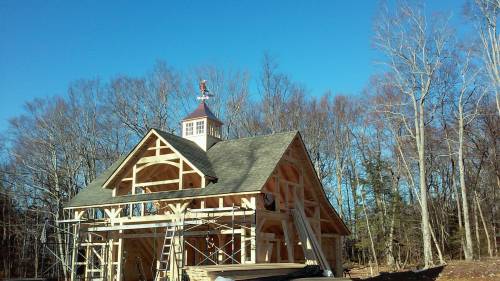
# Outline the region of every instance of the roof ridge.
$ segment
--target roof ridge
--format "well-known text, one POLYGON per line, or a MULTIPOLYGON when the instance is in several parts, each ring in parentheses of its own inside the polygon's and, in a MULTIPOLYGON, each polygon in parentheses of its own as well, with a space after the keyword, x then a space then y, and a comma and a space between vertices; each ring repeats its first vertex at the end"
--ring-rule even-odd
POLYGON ((173 133, 167 132, 157 128, 150 128, 152 129, 159 132, 167 134, 174 136, 178 138, 180 138, 190 141, 190 140, 184 138, 173 133))
POLYGON ((295 133, 295 134, 299 132, 298 130, 293 130, 289 131, 270 134, 265 135, 261 135, 245 137, 236 139, 232 139, 222 140, 217 143, 230 142, 242 140, 252 139, 257 138, 263 138, 270 137, 278 135, 282 135, 295 133))

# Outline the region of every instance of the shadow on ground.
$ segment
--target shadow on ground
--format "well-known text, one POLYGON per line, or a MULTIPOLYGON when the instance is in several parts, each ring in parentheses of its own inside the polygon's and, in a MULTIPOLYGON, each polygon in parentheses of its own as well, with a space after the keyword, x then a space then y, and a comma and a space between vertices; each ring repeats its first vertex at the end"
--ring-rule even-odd
POLYGON ((387 273, 381 272, 380 275, 374 277, 361 279, 359 278, 352 278, 352 280, 373 281, 412 281, 416 280, 421 281, 433 281, 437 279, 439 275, 443 270, 445 266, 438 266, 440 267, 435 267, 424 270, 412 271, 395 272, 387 273))

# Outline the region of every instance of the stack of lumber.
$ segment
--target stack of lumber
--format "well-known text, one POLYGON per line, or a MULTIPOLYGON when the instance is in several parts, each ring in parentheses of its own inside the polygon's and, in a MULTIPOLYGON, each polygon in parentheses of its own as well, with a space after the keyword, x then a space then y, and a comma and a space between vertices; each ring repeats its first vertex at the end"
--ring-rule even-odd
POLYGON ((322 250, 321 245, 318 241, 314 232, 307 218, 303 207, 300 202, 295 202, 295 208, 292 213, 297 231, 302 244, 303 249, 307 264, 311 264, 311 261, 316 261, 318 265, 320 265, 321 269, 332 272, 330 266, 322 250))
POLYGON ((190 280, 205 281, 213 281, 218 277, 224 277, 233 280, 243 280, 261 278, 274 276, 285 275, 298 271, 304 268, 305 264, 289 263, 268 263, 264 264, 245 264, 223 265, 197 266, 189 266, 185 268, 185 271, 189 277, 190 280))

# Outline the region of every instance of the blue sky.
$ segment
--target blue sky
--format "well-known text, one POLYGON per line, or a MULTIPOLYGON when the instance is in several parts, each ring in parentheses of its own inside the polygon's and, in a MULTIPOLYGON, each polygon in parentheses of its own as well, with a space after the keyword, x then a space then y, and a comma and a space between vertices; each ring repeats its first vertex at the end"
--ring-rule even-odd
MULTIPOLYGON (((281 70, 291 75, 293 79, 306 85, 312 94, 318 95, 329 89, 336 93, 353 94, 359 93, 367 83, 371 74, 378 70, 374 63, 377 53, 371 47, 372 25, 377 9, 378 1, 160 1, 40 1, 0 0, 0 131, 7 129, 8 119, 21 113, 24 103, 36 97, 64 95, 69 82, 83 78, 100 78, 105 80, 118 74, 140 75, 150 70, 158 59, 164 60, 170 65, 181 70, 207 64, 250 71, 254 76, 258 74, 263 53, 268 52, 277 58, 281 70)), ((462 1, 428 1, 429 10, 451 10, 455 19, 459 19, 462 1)))

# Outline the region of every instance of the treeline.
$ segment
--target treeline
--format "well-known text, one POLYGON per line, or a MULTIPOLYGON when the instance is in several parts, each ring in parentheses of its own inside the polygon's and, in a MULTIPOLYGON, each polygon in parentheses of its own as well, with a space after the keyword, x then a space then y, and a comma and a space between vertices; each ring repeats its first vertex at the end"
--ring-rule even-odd
POLYGON ((315 95, 280 69, 275 59, 264 54, 260 72, 255 74, 203 65, 183 73, 164 62, 158 62, 149 73, 139 77, 123 75, 107 80, 81 80, 70 84, 66 95, 33 100, 27 103, 23 114, 12 119, 1 140, 2 163, 0 174, 1 277, 24 276, 66 276, 70 253, 65 243, 69 236, 58 228, 56 220, 68 217, 63 211, 64 204, 122 154, 127 153, 151 127, 179 134, 179 121, 196 106, 197 81, 205 78, 214 97, 209 100, 210 106, 224 122, 224 138, 231 139, 299 129, 328 196, 353 233, 344 242, 347 261, 368 265, 376 272, 382 264, 396 269, 416 265, 427 266, 453 259, 470 259, 498 255, 498 211, 500 176, 499 34, 496 28, 499 0, 472 1, 465 7, 467 23, 475 31, 463 39, 454 32, 445 15, 429 17, 422 6, 400 3, 395 7, 382 7, 375 24, 374 46, 384 55, 378 74, 374 75, 363 93, 356 95, 331 94, 315 95))

